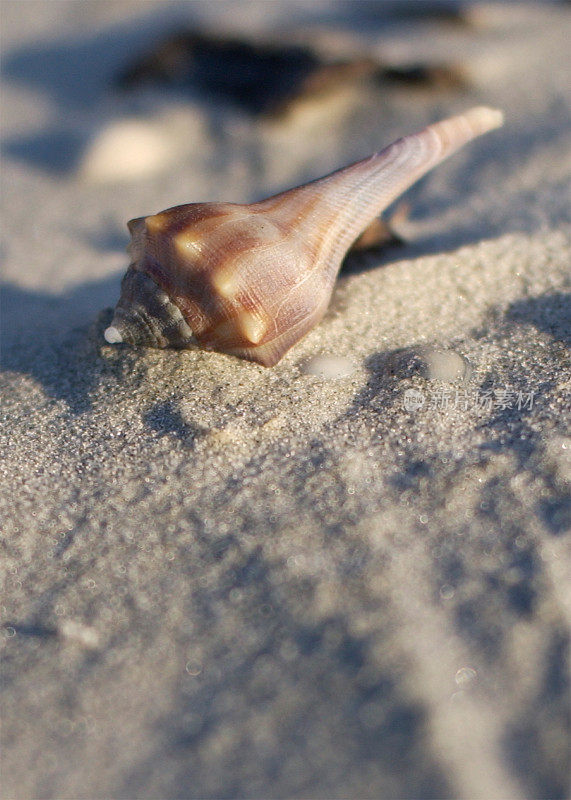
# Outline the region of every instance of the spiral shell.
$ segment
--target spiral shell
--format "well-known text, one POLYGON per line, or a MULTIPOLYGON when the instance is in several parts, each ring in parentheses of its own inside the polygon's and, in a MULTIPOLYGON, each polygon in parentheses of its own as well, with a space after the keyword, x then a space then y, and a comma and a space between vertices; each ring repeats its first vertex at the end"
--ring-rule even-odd
POLYGON ((350 246, 389 204, 430 169, 473 138, 503 124, 502 112, 481 106, 398 140, 382 151, 327 176, 253 204, 191 203, 129 222, 131 264, 125 276, 112 324, 105 332, 106 342, 157 347, 201 348, 223 352, 271 366, 321 320, 327 308, 341 263, 350 246))

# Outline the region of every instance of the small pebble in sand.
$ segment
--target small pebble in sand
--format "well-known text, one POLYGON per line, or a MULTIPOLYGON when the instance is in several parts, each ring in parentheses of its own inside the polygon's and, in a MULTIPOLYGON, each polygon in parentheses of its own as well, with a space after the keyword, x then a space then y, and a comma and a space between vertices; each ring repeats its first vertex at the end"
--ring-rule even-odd
POLYGON ((342 356, 328 355, 324 354, 314 356, 303 362, 300 367, 300 371, 304 374, 318 376, 327 379, 335 379, 345 377, 351 374, 355 371, 355 364, 349 359, 342 356))
POLYGON ((422 354, 425 362, 427 376, 429 380, 440 380, 452 383, 458 380, 468 381, 472 372, 472 366, 468 360, 454 351, 427 350, 422 354))
POLYGON ((150 123, 134 120, 116 122, 103 130, 94 140, 83 161, 80 172, 84 179, 94 183, 101 183, 133 180, 154 174, 169 165, 178 154, 172 146, 168 137, 159 129, 150 123))

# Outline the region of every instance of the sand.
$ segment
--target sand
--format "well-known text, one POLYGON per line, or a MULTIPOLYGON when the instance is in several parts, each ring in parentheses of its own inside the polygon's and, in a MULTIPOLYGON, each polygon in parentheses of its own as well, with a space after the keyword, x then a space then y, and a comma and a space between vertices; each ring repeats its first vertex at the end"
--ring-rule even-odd
POLYGON ((566 798, 569 756, 568 640, 571 611, 569 379, 570 174, 569 9, 557 4, 475 6, 471 26, 429 22, 381 28, 377 6, 360 3, 73 3, 52 1, 2 4, 3 74, 2 494, 3 567, 2 794, 4 798, 566 798), (506 125, 467 147, 409 192, 411 215, 403 247, 351 257, 325 320, 271 370, 212 352, 134 351, 106 345, 103 337, 127 262, 125 220, 183 202, 217 199, 247 202, 327 172, 442 117, 482 103, 504 109, 506 125), (469 86, 431 90, 358 86, 301 106, 281 121, 258 121, 236 109, 155 90, 128 97, 110 89, 110 79, 132 56, 181 19, 254 36, 304 37, 344 51, 386 52, 398 62, 414 57, 463 62, 469 86), (118 158, 125 131, 156 159, 137 170, 118 158))

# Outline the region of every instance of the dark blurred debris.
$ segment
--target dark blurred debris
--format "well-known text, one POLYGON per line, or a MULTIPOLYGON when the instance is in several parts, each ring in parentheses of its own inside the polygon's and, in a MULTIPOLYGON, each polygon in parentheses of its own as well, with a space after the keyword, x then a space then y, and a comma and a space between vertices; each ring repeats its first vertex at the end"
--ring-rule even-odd
POLYGON ((192 88, 203 93, 219 95, 244 107, 251 113, 261 113, 283 98, 286 93, 298 87, 316 68, 317 62, 312 53, 301 47, 280 47, 257 45, 238 39, 218 37, 189 32, 173 36, 160 44, 147 55, 136 61, 119 76, 118 83, 121 88, 135 88, 149 83, 170 86, 174 88, 192 88))
POLYGON ((122 88, 135 88, 149 83, 169 86, 173 88, 190 88, 207 95, 213 95, 238 105, 251 114, 277 114, 301 96, 325 93, 341 83, 368 76, 376 70, 376 64, 368 58, 325 65, 310 48, 294 45, 259 44, 239 39, 219 37, 196 33, 176 35, 162 43, 152 52, 126 69, 117 81, 122 88))
POLYGON ((382 77, 384 81, 402 84, 407 87, 415 87, 432 89, 463 88, 468 84, 468 79, 461 67, 456 65, 419 64, 403 67, 387 67, 383 70, 382 77))
POLYGON ((204 95, 217 97, 239 106, 251 114, 276 115, 289 109, 294 103, 305 98, 328 94, 344 86, 364 80, 380 83, 397 83, 428 88, 459 87, 465 82, 460 70, 453 65, 433 64, 414 64, 397 67, 383 64, 371 57, 351 57, 333 61, 307 45, 264 43, 194 32, 185 32, 170 37, 128 66, 117 78, 118 87, 125 89, 134 89, 150 84, 197 92, 204 95))
POLYGON ((548 334, 556 341, 563 343, 566 347, 571 347, 571 327, 569 323, 571 319, 571 294, 562 292, 556 293, 547 293, 541 296, 522 299, 512 302, 505 313, 507 319, 518 324, 531 324, 538 330, 548 334))

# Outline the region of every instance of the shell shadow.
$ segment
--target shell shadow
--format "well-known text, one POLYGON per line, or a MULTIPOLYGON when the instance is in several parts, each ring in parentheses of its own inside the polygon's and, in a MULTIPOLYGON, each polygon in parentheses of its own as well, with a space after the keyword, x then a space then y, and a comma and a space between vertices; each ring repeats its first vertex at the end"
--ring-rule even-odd
POLYGON ((191 448, 194 444, 196 439, 205 433, 205 429, 186 420, 175 403, 171 401, 167 401, 155 404, 145 415, 144 420, 146 425, 161 436, 174 436, 191 448))
POLYGON ((531 324, 540 331, 547 333, 556 341, 561 342, 571 348, 571 293, 552 293, 529 299, 514 301, 509 307, 506 313, 506 319, 517 324, 531 324))
MULTIPOLYGON (((402 260, 410 260, 432 255, 451 253, 463 247, 479 242, 492 236, 490 229, 483 230, 481 221, 475 220, 472 224, 461 227, 456 227, 445 234, 441 232, 431 235, 415 238, 405 239, 399 242, 392 242, 388 244, 359 251, 349 251, 343 262, 340 274, 342 276, 361 274, 377 268, 387 266, 391 263, 402 260)), ((415 186, 410 191, 415 192, 415 186)))
POLYGON ((400 395, 395 390, 398 383, 405 378, 409 378, 416 374, 423 374, 425 366, 421 356, 421 347, 413 346, 377 352, 368 357, 364 364, 369 373, 368 381, 356 395, 351 405, 344 416, 349 417, 368 411, 373 411, 381 406, 386 408, 401 400, 400 395))
MULTIPOLYGON (((118 294, 119 279, 114 277, 92 282, 85 282, 70 290, 59 295, 53 295, 46 292, 26 289, 5 283, 0 286, 0 331, 2 343, 2 368, 31 378, 40 384, 49 397, 64 401, 72 414, 80 414, 92 407, 91 394, 104 375, 112 378, 115 369, 120 370, 120 363, 112 357, 104 360, 100 355, 101 339, 96 336, 105 323, 101 309, 112 305, 118 294)), ((128 360, 131 354, 122 354, 128 360)))
MULTIPOLYGON (((524 370, 518 363, 509 369, 506 385, 523 392, 529 400, 528 407, 522 410, 512 406, 497 410, 484 424, 488 438, 481 446, 484 451, 495 452, 499 450, 509 451, 515 456, 521 468, 538 469, 542 472, 548 495, 537 502, 535 511, 552 535, 559 536, 568 531, 571 519, 571 494, 567 486, 545 467, 547 457, 544 437, 529 415, 532 407, 546 405, 550 395, 557 387, 562 366, 568 359, 565 349, 569 348, 571 341, 569 322, 571 315, 571 295, 563 292, 542 295, 538 297, 515 301, 510 306, 491 334, 496 341, 510 343, 510 332, 515 324, 532 325, 538 330, 549 335, 555 344, 549 354, 549 361, 545 362, 544 350, 535 360, 530 359, 524 370)), ((555 420, 555 431, 560 424, 562 435, 566 434, 565 419, 555 420)), ((477 337, 482 335, 479 330, 473 333, 477 337)))

